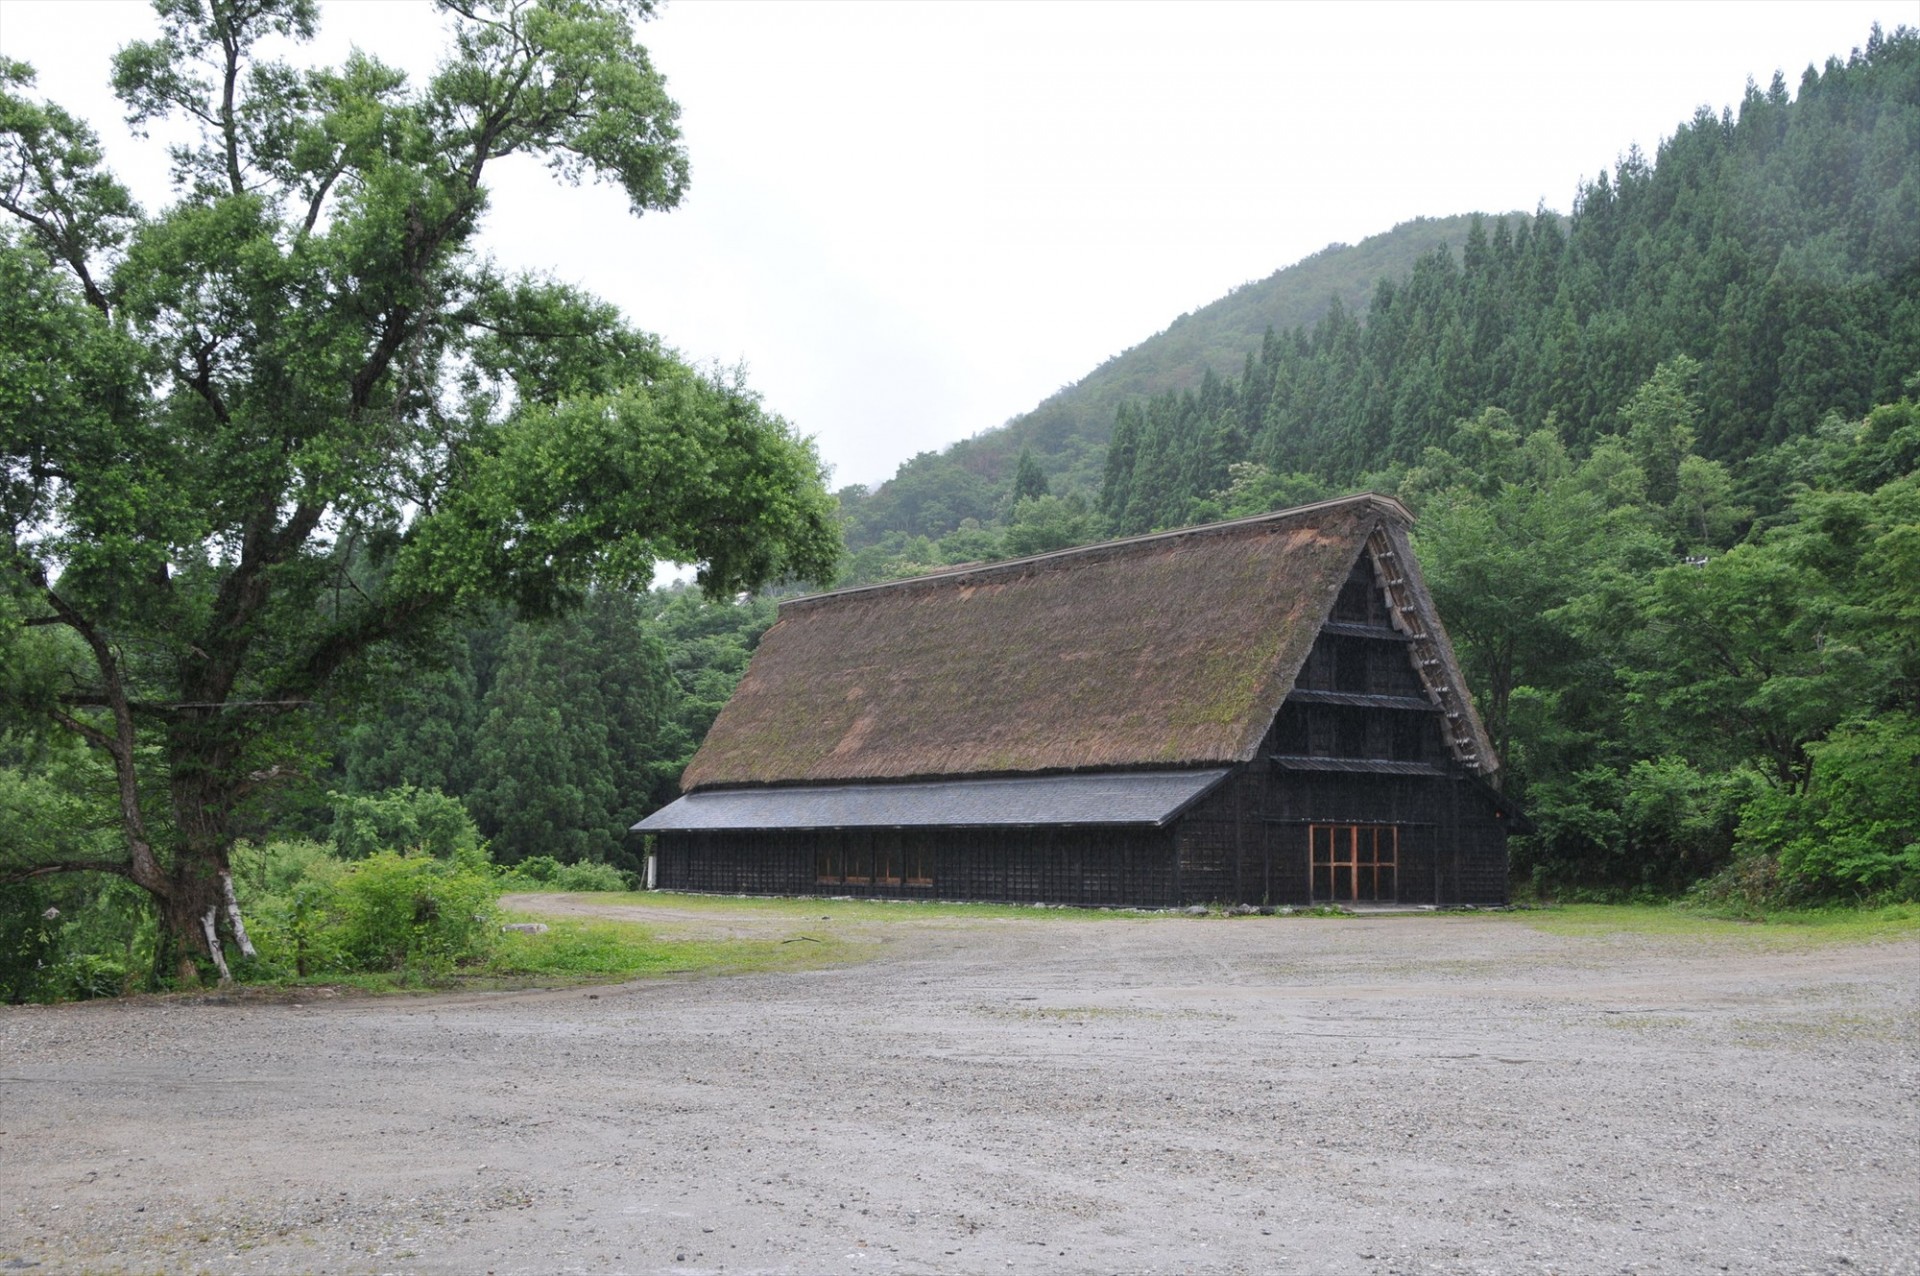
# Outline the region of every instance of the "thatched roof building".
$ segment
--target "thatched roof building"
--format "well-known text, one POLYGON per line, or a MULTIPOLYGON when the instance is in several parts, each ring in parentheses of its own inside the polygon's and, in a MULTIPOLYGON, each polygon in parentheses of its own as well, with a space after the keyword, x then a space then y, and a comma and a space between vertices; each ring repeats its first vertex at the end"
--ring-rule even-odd
MULTIPOLYGON (((1311 894, 1313 828, 1395 828, 1396 846, 1457 810, 1461 784, 1481 824, 1509 814, 1483 783, 1497 765, 1407 541, 1410 513, 1390 497, 1363 495, 1250 518, 792 600, 760 643, 749 670, 682 778, 686 796, 636 827, 660 835, 661 884, 720 889, 841 890, 1142 903, 1175 902, 1200 890, 1249 895, 1256 861, 1262 898, 1273 898, 1275 860, 1289 856, 1278 827, 1293 827, 1302 895, 1311 894), (1199 843, 1230 843, 1232 872, 1199 871, 1199 843), (1376 811, 1350 793, 1359 778, 1387 804, 1376 811), (1057 862, 1035 887, 1020 860, 1057 862), (1104 845, 1134 867, 1101 869, 1104 845), (914 861, 904 868, 871 862, 881 852, 914 861), (1323 810, 1280 813, 1330 793, 1323 810), (834 859, 866 856, 853 873, 834 859)), ((1376 863, 1371 894, 1400 899, 1410 884, 1404 850, 1395 854, 1384 893, 1376 863)), ((1356 898, 1360 879, 1328 869, 1328 891, 1356 898)), ((1420 890, 1446 896, 1446 884, 1428 862, 1420 890)), ((1504 840, 1499 841, 1499 888, 1482 884, 1474 894, 1504 896, 1504 840)), ((1329 856, 1360 836, 1325 834, 1329 856)), ((1413 836, 1432 851, 1447 837, 1413 836)))

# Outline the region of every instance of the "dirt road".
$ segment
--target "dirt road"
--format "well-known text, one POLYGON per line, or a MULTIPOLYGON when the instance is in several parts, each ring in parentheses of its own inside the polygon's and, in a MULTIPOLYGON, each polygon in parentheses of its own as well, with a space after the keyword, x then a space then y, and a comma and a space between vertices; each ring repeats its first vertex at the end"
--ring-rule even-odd
MULTIPOLYGON (((816 931, 859 925, 881 944, 876 959, 848 968, 531 993, 277 1004, 157 1001, 0 1011, 0 1272, 755 1272, 1920 1273, 1920 941, 1779 950, 1763 940, 1545 935, 1516 917, 1025 919, 784 922, 816 931)), ((716 914, 703 924, 752 930, 766 917, 716 914)))

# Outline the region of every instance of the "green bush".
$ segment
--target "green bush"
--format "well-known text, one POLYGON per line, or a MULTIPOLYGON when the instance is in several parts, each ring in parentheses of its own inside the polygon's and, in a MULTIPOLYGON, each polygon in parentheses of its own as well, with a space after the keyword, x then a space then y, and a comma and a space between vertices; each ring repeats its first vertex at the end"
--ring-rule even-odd
POLYGON ((561 863, 549 856, 535 856, 522 860, 503 874, 500 880, 504 890, 540 889, 577 892, 600 891, 625 891, 635 888, 631 877, 612 865, 598 862, 561 863))
POLYGON ((491 875, 474 863, 381 852, 349 866, 338 886, 342 949, 357 970, 421 970, 432 974, 485 959, 497 930, 496 886, 491 875))
POLYGON ((1742 810, 1736 846, 1743 860, 1774 860, 1781 893, 1791 899, 1875 899, 1890 902, 1920 900, 1920 720, 1897 713, 1838 728, 1825 740, 1807 747, 1813 769, 1805 791, 1775 788, 1758 793, 1742 810))
POLYGON ((610 864, 584 862, 562 866, 552 879, 555 888, 564 891, 624 891, 633 888, 627 875, 610 864))
POLYGON ((530 882, 544 885, 552 883, 563 867, 559 861, 548 855, 540 855, 526 858, 513 865, 509 871, 512 876, 526 879, 530 882))
POLYGON ((434 975, 486 960, 497 935, 497 884, 487 862, 475 852, 442 859, 427 855, 381 851, 351 863, 311 854, 311 844, 279 843, 261 849, 269 882, 298 869, 282 888, 249 901, 253 934, 260 953, 260 973, 268 977, 306 977, 375 972, 434 975))
POLYGON ((50 903, 50 895, 37 883, 31 881, 0 885, 0 1002, 11 1004, 47 999, 52 990, 48 967, 58 946, 63 921, 57 908, 50 903))
POLYGON ((332 840, 336 851, 343 859, 360 860, 381 851, 420 851, 442 858, 477 852, 481 846, 480 833, 462 802, 435 789, 403 785, 375 795, 328 794, 333 813, 332 840))

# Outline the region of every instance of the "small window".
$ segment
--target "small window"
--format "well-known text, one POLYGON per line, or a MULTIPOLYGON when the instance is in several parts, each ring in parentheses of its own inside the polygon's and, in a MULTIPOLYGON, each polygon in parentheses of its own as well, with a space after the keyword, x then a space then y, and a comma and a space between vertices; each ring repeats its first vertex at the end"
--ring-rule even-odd
POLYGON ((916 840, 903 847, 902 853, 905 882, 906 886, 931 887, 933 883, 931 864, 931 858, 925 845, 916 840))
POLYGON ((845 850, 844 883, 851 885, 866 885, 871 883, 872 847, 865 837, 849 834, 845 850))

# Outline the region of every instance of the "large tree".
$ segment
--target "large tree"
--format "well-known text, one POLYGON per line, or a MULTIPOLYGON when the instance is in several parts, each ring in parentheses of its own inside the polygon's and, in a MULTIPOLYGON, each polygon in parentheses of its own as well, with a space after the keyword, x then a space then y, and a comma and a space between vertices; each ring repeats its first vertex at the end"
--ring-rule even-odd
POLYGON ((509 155, 541 158, 562 178, 617 183, 637 213, 674 206, 687 179, 674 106, 633 32, 648 0, 443 0, 453 39, 441 69, 421 85, 361 52, 337 69, 305 70, 260 56, 270 37, 311 37, 314 0, 156 0, 164 34, 118 53, 112 83, 133 122, 183 121, 196 140, 174 148, 175 201, 148 214, 107 171, 96 137, 80 119, 30 96, 31 68, 0 63, 0 254, 0 579, 17 630, 0 647, 60 668, 8 698, 86 740, 107 764, 123 855, 0 861, 0 881, 75 870, 118 874, 145 888, 162 917, 163 962, 185 976, 246 939, 228 868, 238 814, 261 790, 298 767, 316 710, 380 670, 444 656, 443 626, 473 608, 503 601, 530 617, 562 613, 595 586, 645 583, 659 558, 698 563, 701 586, 720 597, 782 575, 827 579, 839 547, 816 455, 738 383, 698 375, 600 301, 545 280, 503 277, 473 248, 491 170, 509 155))

